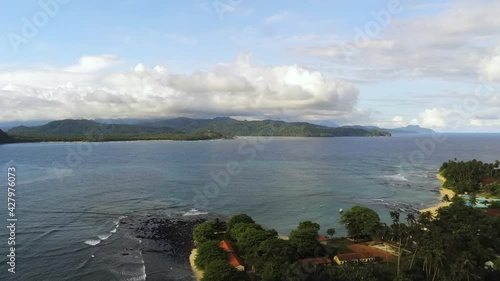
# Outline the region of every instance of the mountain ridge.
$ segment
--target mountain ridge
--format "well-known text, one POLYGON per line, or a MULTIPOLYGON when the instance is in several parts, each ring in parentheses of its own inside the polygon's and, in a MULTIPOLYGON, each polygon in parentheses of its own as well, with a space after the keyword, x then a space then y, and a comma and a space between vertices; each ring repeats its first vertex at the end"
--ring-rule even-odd
POLYGON ((369 130, 357 128, 334 128, 302 122, 289 122, 272 120, 250 121, 241 121, 227 117, 218 117, 211 119, 195 119, 184 117, 149 122, 145 121, 138 124, 109 124, 83 119, 69 119, 53 121, 44 125, 31 127, 21 126, 15 127, 7 131, 9 135, 26 140, 34 140, 38 139, 55 141, 76 140, 83 140, 98 141, 103 138, 117 140, 141 139, 147 135, 147 139, 169 135, 175 135, 180 136, 209 134, 214 137, 255 136, 284 136, 307 137, 331 137, 354 136, 366 137, 377 136, 390 136, 389 132, 381 130, 369 130))

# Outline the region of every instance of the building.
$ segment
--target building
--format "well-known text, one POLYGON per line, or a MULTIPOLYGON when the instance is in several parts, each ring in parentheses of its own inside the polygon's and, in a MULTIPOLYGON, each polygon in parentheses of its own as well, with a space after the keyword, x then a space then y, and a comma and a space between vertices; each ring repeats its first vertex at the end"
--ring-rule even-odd
POLYGON ((319 236, 318 240, 321 244, 326 245, 328 241, 328 238, 325 236, 319 236))
POLYGON ((488 209, 487 212, 488 215, 491 216, 500 216, 500 210, 498 209, 488 209))
POLYGON ((362 263, 370 262, 375 260, 373 256, 365 254, 359 253, 348 253, 344 254, 339 254, 334 257, 335 262, 340 265, 348 263, 353 263, 364 262, 362 263))
POLYGON ((238 255, 235 253, 233 248, 229 242, 223 239, 220 243, 220 247, 226 251, 228 259, 228 262, 239 271, 244 271, 245 269, 238 255))
POLYGON ((306 264, 323 265, 332 265, 333 263, 331 259, 327 258, 306 258, 308 259, 303 259, 299 260, 299 263, 302 264, 306 264))

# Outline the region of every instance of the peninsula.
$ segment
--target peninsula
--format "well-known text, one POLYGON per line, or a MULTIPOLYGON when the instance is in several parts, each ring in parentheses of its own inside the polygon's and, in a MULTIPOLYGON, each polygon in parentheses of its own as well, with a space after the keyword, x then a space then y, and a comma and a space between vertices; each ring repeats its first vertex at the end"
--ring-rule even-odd
POLYGON ((116 123, 102 123, 91 120, 76 120, 70 119, 54 121, 41 126, 28 127, 24 126, 14 127, 7 132, 10 139, 22 142, 43 142, 47 141, 56 142, 85 141, 95 142, 104 141, 156 140, 200 140, 229 139, 238 136, 273 136, 296 137, 340 137, 353 136, 360 137, 391 136, 389 132, 376 129, 372 130, 346 127, 333 128, 302 122, 289 122, 269 120, 257 121, 240 121, 225 117, 210 119, 201 119, 179 118, 156 121, 143 121, 132 124, 116 123))

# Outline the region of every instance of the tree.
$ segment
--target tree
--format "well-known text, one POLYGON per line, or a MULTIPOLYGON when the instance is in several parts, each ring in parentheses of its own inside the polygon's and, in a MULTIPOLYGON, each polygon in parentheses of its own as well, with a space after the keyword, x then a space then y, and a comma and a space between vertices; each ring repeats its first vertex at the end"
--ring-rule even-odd
POLYGON ((207 269, 207 267, 211 262, 221 260, 227 263, 226 253, 220 246, 220 241, 210 240, 212 241, 207 241, 198 245, 198 251, 197 256, 195 260, 195 264, 197 268, 203 270, 207 269))
POLYGON ((291 232, 289 238, 290 244, 297 249, 298 255, 303 258, 313 256, 317 246, 321 246, 317 240, 318 236, 318 232, 311 228, 305 229, 298 229, 291 232))
POLYGON ((247 259, 253 260, 252 266, 253 264, 263 280, 282 280, 275 277, 283 277, 284 273, 289 265, 297 260, 298 256, 295 248, 291 246, 289 241, 275 238, 265 240, 261 243, 256 251, 250 255, 247 255, 247 259))
POLYGON ((445 194, 442 199, 443 202, 450 202, 450 198, 449 198, 448 194, 445 194))
POLYGON ((266 241, 264 240, 275 238, 271 232, 265 230, 261 230, 253 228, 248 228, 242 233, 238 237, 238 245, 244 254, 250 254, 257 250, 261 242, 266 241))
POLYGON ((202 243, 211 240, 216 239, 217 235, 216 232, 218 231, 216 223, 211 221, 207 221, 199 225, 195 228, 193 232, 193 236, 194 240, 198 243, 202 243))
POLYGON ((227 230, 230 234, 233 229, 235 225, 242 223, 244 224, 255 223, 255 221, 249 216, 245 214, 238 214, 238 215, 231 216, 227 222, 227 230))
POLYGON ((330 228, 328 229, 327 230, 327 234, 331 236, 332 237, 335 235, 336 231, 336 229, 334 228, 330 228))
POLYGON ((409 225, 413 225, 416 221, 415 215, 412 213, 408 213, 406 219, 406 220, 409 225))
POLYGON ((234 267, 227 262, 227 260, 216 260, 211 262, 207 265, 203 275, 202 281, 231 281, 238 280, 238 273, 234 267))
POLYGON ((235 240, 237 241, 242 240, 241 236, 249 229, 263 230, 263 229, 259 224, 253 223, 239 223, 235 225, 234 225, 231 232, 231 237, 235 240))
POLYGON ((320 225, 317 223, 310 221, 302 221, 298 224, 300 225, 296 228, 299 230, 304 230, 309 229, 313 230, 317 232, 320 230, 320 225))
POLYGON ((354 206, 350 209, 341 216, 341 223, 345 224, 348 231, 349 236, 355 237, 362 236, 370 236, 374 235, 381 226, 379 217, 377 213, 373 210, 369 208, 360 206, 354 206))
POLYGON ((474 207, 478 203, 477 199, 477 195, 476 197, 475 193, 471 193, 469 196, 469 200, 470 206, 474 207))

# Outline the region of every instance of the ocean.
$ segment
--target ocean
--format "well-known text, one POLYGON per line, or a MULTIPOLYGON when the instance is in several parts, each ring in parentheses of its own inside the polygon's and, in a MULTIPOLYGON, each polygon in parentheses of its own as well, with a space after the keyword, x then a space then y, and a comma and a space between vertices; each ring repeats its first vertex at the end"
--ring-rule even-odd
POLYGON ((354 205, 363 205, 375 209, 383 221, 389 221, 389 210, 400 210, 404 219, 406 214, 436 204, 439 200, 438 190, 440 183, 435 176, 441 164, 451 159, 468 160, 475 159, 491 162, 500 158, 500 134, 448 134, 433 138, 429 136, 399 135, 388 138, 265 138, 251 137, 228 140, 183 142, 165 141, 114 142, 104 143, 32 143, 0 145, 1 174, 0 179, 1 216, 5 226, 0 227, 1 280, 190 280, 189 271, 178 271, 175 265, 165 265, 165 270, 153 273, 145 261, 141 239, 131 235, 128 220, 153 214, 169 214, 190 218, 209 213, 224 216, 240 213, 247 213, 263 226, 276 229, 281 235, 287 235, 301 220, 312 220, 320 223, 322 233, 334 226, 340 235, 346 234, 339 222, 339 209, 347 210, 354 205), (16 274, 7 273, 8 236, 7 220, 7 171, 9 167, 16 167, 16 274))

